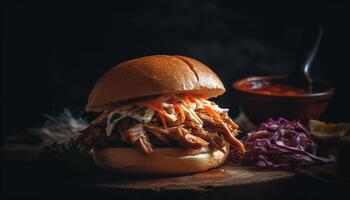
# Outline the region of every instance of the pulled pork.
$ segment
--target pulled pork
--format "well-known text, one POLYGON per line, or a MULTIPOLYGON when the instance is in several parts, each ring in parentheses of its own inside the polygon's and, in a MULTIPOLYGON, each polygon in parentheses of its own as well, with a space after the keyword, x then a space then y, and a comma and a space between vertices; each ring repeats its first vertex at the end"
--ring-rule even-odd
POLYGON ((213 102, 204 99, 195 95, 171 95, 163 96, 145 101, 121 106, 111 111, 106 111, 94 120, 87 129, 85 129, 79 139, 82 149, 87 150, 94 148, 101 148, 115 145, 118 146, 133 145, 141 151, 148 154, 153 152, 153 146, 179 146, 187 148, 199 148, 209 146, 213 148, 219 149, 228 144, 237 149, 241 152, 245 151, 243 144, 235 137, 238 131, 238 127, 227 114, 228 109, 222 109, 213 102))

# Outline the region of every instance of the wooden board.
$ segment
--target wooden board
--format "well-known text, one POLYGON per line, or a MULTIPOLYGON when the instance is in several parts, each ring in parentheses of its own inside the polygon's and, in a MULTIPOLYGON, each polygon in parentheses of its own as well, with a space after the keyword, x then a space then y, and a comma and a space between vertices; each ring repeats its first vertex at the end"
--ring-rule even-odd
POLYGON ((70 169, 56 162, 50 163, 43 162, 19 163, 12 163, 7 162, 5 175, 6 193, 9 197, 16 197, 16 195, 52 199, 102 199, 148 199, 152 200, 161 199, 172 199, 176 200, 181 199, 201 200, 224 199, 282 199, 286 200, 305 199, 311 199, 305 197, 321 197, 326 194, 342 194, 350 190, 333 189, 339 187, 329 188, 330 184, 324 184, 326 181, 318 181, 325 177, 329 180, 329 173, 324 173, 324 171, 334 171, 334 165, 327 168, 320 173, 314 173, 321 171, 316 169, 327 167, 326 165, 322 166, 317 166, 303 170, 302 174, 286 171, 279 171, 263 170, 252 167, 247 167, 237 166, 231 163, 226 164, 220 168, 201 173, 191 175, 172 177, 139 177, 121 176, 98 168, 94 169, 74 168, 70 169), (326 176, 319 176, 319 174, 326 174, 326 176), (307 177, 302 175, 307 173, 307 177))
POLYGON ((121 189, 142 190, 153 190, 157 191, 162 190, 205 190, 209 188, 222 187, 230 187, 253 184, 257 184, 291 178, 297 174, 287 171, 276 171, 256 169, 255 167, 244 167, 235 165, 231 163, 227 163, 223 166, 206 172, 189 175, 172 177, 111 177, 106 180, 97 181, 95 184, 96 187, 121 189))

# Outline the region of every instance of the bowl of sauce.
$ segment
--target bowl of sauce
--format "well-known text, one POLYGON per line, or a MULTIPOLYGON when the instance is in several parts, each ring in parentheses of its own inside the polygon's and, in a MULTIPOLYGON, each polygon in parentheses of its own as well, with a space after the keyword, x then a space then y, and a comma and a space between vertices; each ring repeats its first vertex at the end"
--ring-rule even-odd
POLYGON ((301 120, 304 124, 308 123, 309 119, 318 119, 327 107, 329 100, 334 96, 334 88, 322 81, 316 80, 313 82, 312 87, 297 84, 284 76, 260 76, 258 77, 250 77, 236 81, 232 84, 234 91, 234 96, 238 103, 241 109, 251 122, 257 125, 270 118, 274 118, 283 117, 290 120, 294 120, 296 119, 301 120))

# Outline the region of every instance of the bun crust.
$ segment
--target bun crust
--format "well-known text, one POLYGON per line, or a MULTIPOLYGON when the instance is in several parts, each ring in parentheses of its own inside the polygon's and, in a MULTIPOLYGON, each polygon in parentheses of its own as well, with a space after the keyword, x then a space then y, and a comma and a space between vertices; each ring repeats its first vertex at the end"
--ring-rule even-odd
POLYGON ((138 150, 133 148, 107 148, 98 150, 94 149, 93 152, 93 158, 96 164, 102 168, 125 174, 159 175, 172 175, 187 174, 205 171, 220 166, 226 160, 229 150, 229 146, 227 145, 220 150, 216 150, 205 147, 205 148, 191 150, 182 148, 155 148, 151 154, 147 155, 144 154, 138 150))
POLYGON ((226 91, 221 81, 215 73, 205 65, 194 59, 183 56, 154 55, 134 59, 122 63, 112 68, 99 79, 91 91, 85 111, 101 111, 107 108, 109 104, 116 104, 122 101, 155 95, 177 93, 191 93, 203 95, 209 98, 218 96, 226 91))

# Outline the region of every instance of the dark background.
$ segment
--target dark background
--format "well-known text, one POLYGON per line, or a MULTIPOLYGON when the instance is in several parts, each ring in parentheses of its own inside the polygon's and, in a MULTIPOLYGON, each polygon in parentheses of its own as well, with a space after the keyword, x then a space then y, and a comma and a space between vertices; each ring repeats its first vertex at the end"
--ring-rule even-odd
POLYGON ((81 114, 86 103, 88 95, 94 83, 107 69, 123 61, 141 56, 155 54, 181 54, 196 58, 211 67, 222 79, 228 92, 217 101, 230 109, 233 117, 238 114, 237 106, 230 95, 232 81, 251 75, 276 74, 288 74, 300 62, 299 58, 305 54, 306 40, 310 45, 316 37, 315 31, 322 24, 324 28, 324 35, 319 53, 312 68, 313 77, 322 79, 332 84, 336 90, 336 94, 322 118, 331 121, 349 121, 349 85, 348 81, 349 55, 349 7, 344 3, 331 3, 326 1, 288 2, 275 3, 244 1, 247 3, 233 3, 229 1, 134 1, 130 0, 111 4, 95 3, 31 2, 8 2, 2 5, 1 46, 1 126, 3 135, 14 133, 29 127, 40 126, 45 119, 41 114, 53 114, 61 112, 65 107, 71 108, 74 113, 81 114))
MULTIPOLYGON (((268 1, 212 1, 205 0, 149 1, 121 1, 115 0, 114 3, 104 3, 49 1, 10 1, 1 3, 1 136, 21 132, 28 128, 41 126, 46 119, 43 114, 58 114, 68 107, 77 115, 82 114, 90 91, 95 82, 106 70, 123 61, 142 56, 156 54, 181 54, 196 58, 209 66, 220 76, 228 92, 216 101, 222 106, 231 108, 231 117, 238 116, 239 110, 232 96, 231 85, 233 81, 251 75, 287 74, 300 64, 308 49, 315 40, 319 26, 323 25, 324 33, 319 52, 312 68, 312 77, 327 81, 335 87, 336 93, 322 119, 329 121, 349 121, 349 66, 350 8, 345 2, 311 1, 282 1, 273 3, 268 1)), ((4 162, 1 166, 2 176, 0 187, 5 186, 5 194, 23 199, 32 196, 37 198, 41 196, 51 199, 99 199, 103 193, 103 198, 118 199, 123 198, 123 193, 100 191, 96 192, 85 188, 76 188, 87 178, 94 176, 93 171, 84 164, 76 171, 71 172, 65 164, 70 162, 15 163, 4 162)), ((255 189, 242 190, 242 197, 257 196, 261 199, 323 199, 339 198, 350 191, 335 184, 327 184, 302 179, 282 184, 273 184, 269 187, 256 186, 260 191, 273 192, 273 196, 263 196, 255 189)), ((162 199, 171 197, 177 198, 166 193, 162 199)))

